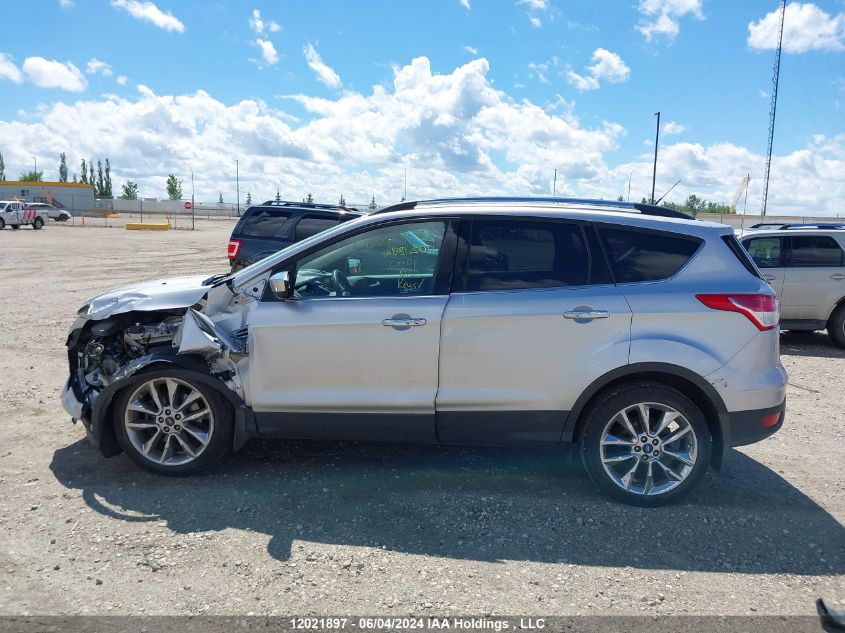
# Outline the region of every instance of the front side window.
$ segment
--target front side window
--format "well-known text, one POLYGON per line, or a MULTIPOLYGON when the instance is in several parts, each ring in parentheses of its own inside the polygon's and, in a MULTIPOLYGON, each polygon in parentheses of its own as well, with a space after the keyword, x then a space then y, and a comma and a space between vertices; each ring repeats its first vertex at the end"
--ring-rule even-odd
POLYGON ((557 287, 587 284, 588 278, 589 258, 580 225, 557 222, 547 222, 536 220, 509 220, 477 220, 473 222, 466 266, 466 291, 490 291, 557 287))
POLYGON ((758 268, 778 268, 783 266, 783 238, 779 237, 761 237, 744 240, 743 244, 758 268))
POLYGON ((616 283, 624 283, 654 281, 669 278, 682 268, 697 250, 701 242, 697 239, 658 231, 602 227, 599 231, 616 283))
POLYGON ((843 251, 836 241, 831 236, 792 236, 789 263, 789 267, 843 267, 843 251))
POLYGON ((299 221, 296 226, 295 233, 295 241, 301 241, 311 236, 338 225, 341 221, 337 218, 311 215, 305 215, 299 221))
POLYGON ((436 221, 386 226, 355 235, 304 257, 296 263, 296 294, 298 298, 423 296, 432 294, 440 251, 446 230, 446 222, 436 221))
POLYGON ((279 231, 290 216, 290 212, 271 208, 263 208, 259 207, 254 210, 245 220, 242 228, 240 232, 243 236, 252 237, 273 237, 277 235, 279 231))

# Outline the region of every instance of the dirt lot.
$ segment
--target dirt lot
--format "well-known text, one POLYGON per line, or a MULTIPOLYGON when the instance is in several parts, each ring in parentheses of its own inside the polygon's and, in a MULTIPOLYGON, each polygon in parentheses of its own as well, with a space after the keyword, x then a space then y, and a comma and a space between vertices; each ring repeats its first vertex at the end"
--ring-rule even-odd
POLYGON ((782 337, 784 360, 791 377, 787 424, 773 439, 733 452, 722 474, 711 473, 685 505, 649 511, 617 505, 599 495, 577 468, 564 465, 555 453, 356 445, 252 443, 206 476, 187 479, 159 478, 143 473, 122 456, 106 460, 86 444, 82 427, 72 425, 56 400, 68 369, 63 342, 74 312, 91 296, 122 283, 159 276, 222 270, 230 222, 200 221, 196 232, 130 233, 120 229, 58 227, 0 233, 0 420, 0 614, 403 614, 407 613, 590 614, 812 614, 815 597, 824 596, 845 608, 845 396, 845 352, 830 347, 823 335, 782 337))

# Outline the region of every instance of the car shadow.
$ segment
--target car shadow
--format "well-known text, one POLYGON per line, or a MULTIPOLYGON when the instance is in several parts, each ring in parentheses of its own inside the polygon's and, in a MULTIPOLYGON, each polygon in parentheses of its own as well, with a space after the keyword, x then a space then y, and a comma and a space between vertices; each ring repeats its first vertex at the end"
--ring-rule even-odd
POLYGON ((845 350, 835 345, 825 332, 782 332, 780 340, 780 350, 782 355, 789 356, 817 357, 826 358, 845 358, 845 350))
POLYGON ((845 529, 834 517, 775 472, 740 452, 732 451, 723 472, 709 475, 683 504, 654 509, 635 508, 612 502, 597 492, 582 471, 555 451, 447 448, 428 446, 300 442, 251 442, 242 452, 228 457, 208 474, 189 478, 158 477, 139 470, 124 456, 106 460, 82 441, 55 451, 50 468, 62 485, 79 491, 91 509, 119 521, 164 521, 177 534, 238 528, 269 534, 268 554, 281 561, 290 558, 293 539, 320 543, 384 548, 405 553, 483 561, 513 560, 687 571, 829 575, 845 574, 845 529))

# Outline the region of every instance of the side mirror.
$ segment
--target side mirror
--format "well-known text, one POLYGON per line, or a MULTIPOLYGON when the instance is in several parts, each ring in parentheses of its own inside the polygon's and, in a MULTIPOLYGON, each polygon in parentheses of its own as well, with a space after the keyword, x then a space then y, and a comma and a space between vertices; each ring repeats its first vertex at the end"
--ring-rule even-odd
POLYGON ((363 272, 363 262, 360 258, 356 258, 348 257, 346 260, 346 267, 347 269, 346 274, 352 276, 361 275, 363 272))
POLYGON ((272 275, 269 279, 270 290, 276 298, 283 301, 291 298, 293 294, 293 289, 288 271, 281 271, 272 275))

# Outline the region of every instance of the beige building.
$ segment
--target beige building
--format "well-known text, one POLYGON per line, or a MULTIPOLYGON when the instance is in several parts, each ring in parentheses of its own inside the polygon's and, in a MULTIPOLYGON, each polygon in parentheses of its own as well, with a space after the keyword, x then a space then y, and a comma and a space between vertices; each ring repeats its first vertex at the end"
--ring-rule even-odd
POLYGON ((66 209, 73 215, 78 215, 82 212, 92 212, 95 208, 95 199, 93 186, 89 184, 68 182, 38 182, 0 181, 0 200, 20 200, 26 202, 42 202, 52 204, 57 207, 66 209))

